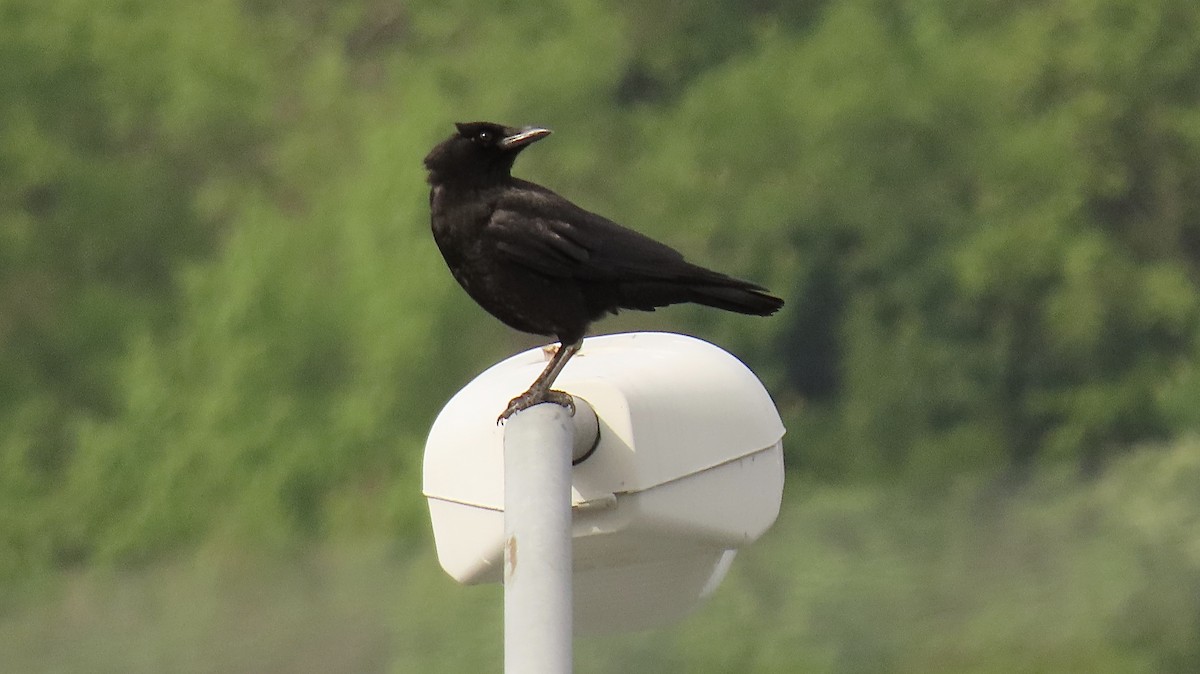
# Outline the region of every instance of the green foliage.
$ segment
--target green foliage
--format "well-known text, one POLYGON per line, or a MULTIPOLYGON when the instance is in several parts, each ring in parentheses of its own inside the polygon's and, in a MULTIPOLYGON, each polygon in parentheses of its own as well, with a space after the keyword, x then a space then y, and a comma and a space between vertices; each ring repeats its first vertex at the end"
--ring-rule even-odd
MULTIPOLYGON (((126 569, 202 547, 284 553, 378 537, 428 543, 418 482, 421 440, 440 403, 484 365, 531 342, 496 324, 454 287, 430 239, 421 156, 460 119, 546 124, 561 133, 520 161, 519 170, 589 207, 673 243, 695 259, 766 283, 789 301, 780 316, 762 321, 685 308, 620 317, 597 328, 687 330, 731 348, 765 378, 787 420, 790 470, 820 495, 795 497, 772 548, 750 560, 713 614, 774 621, 735 652, 714 652, 725 621, 679 629, 666 655, 635 639, 618 640, 622 655, 588 651, 584 668, 779 671, 801 652, 815 671, 1007 671, 1052 668, 1121 671, 1195 669, 1195 592, 1166 592, 1166 583, 1194 589, 1198 566, 1183 526, 1196 508, 1173 476, 1193 474, 1194 440, 1165 452, 1145 447, 1195 433, 1200 416, 1200 4, 1087 0, 1066 3, 706 2, 696 5, 558 0, 536 3, 224 0, 209 3, 5 0, 0 10, 0 400, 0 578, 31 587, 65 569, 126 569), (801 575, 777 593, 782 568, 801 575), (1027 482, 1013 502, 995 494, 1027 482)), ((464 617, 449 610, 425 629, 397 623, 406 639, 434 640, 464 617)), ((437 661, 405 654, 387 664, 426 671, 437 661)), ((459 653, 457 671, 480 664, 459 653)))
POLYGON ((129 345, 160 333, 181 311, 176 276, 178 267, 214 251, 227 215, 202 209, 199 196, 224 182, 257 180, 263 172, 254 153, 265 140, 269 82, 258 67, 267 53, 250 41, 229 3, 214 3, 199 11, 180 3, 110 3, 26 2, 15 0, 2 5, 0 50, 6 63, 0 117, 0 354, 0 423, 5 435, 0 447, 6 469, 0 479, 0 508, 15 514, 0 543, 0 573, 73 557, 43 533, 56 527, 65 475, 77 467, 89 420, 119 417, 120 383, 129 345))
POLYGON ((1200 505, 1194 486, 1200 464, 1200 448, 1194 439, 1118 461, 1105 478, 1082 489, 1066 474, 1039 477, 1015 494, 978 489, 964 482, 935 502, 924 502, 903 491, 795 486, 791 506, 785 509, 770 540, 738 557, 730 577, 702 612, 677 627, 650 634, 584 640, 581 671, 790 672, 1016 672, 1071 671, 1104 672, 1192 671, 1200 662, 1194 638, 1200 619, 1195 600, 1200 564, 1193 532, 1200 505))
POLYGON ((647 174, 668 190, 652 214, 688 223, 695 237, 757 260, 766 282, 791 289, 792 310, 776 323, 780 386, 804 402, 792 425, 818 434, 817 450, 795 458, 820 474, 956 472, 971 464, 1025 470, 1039 460, 1072 459, 1089 469, 1136 440, 1168 435, 1175 429, 1157 400, 1165 383, 1192 358, 1197 326, 1197 168, 1195 66, 1197 10, 1181 3, 1127 10, 1121 2, 1097 2, 1034 10, 1015 6, 982 23, 937 5, 884 9, 872 3, 846 3, 827 9, 820 25, 803 39, 774 25, 762 28, 756 48, 705 74, 668 113, 646 124, 646 138, 657 145, 624 198, 633 201, 647 174))
MULTIPOLYGON (((769 538, 739 554, 729 576, 711 599, 679 625, 643 633, 579 638, 574 651, 579 672, 978 672, 1191 672, 1200 667, 1195 631, 1200 628, 1200 552, 1194 533, 1200 522, 1200 441, 1192 439, 1116 460, 1105 477, 1083 487, 1070 474, 1038 475, 1018 491, 979 490, 966 481, 937 501, 915 499, 907 490, 792 484, 793 497, 769 538)), ((39 602, 9 602, 0 613, 0 647, 10 668, 32 674, 55 671, 172 672, 248 671, 297 673, 338 671, 417 672, 501 671, 502 663, 500 587, 459 587, 439 570, 429 547, 360 543, 303 550, 295 557, 251 554, 210 543, 189 558, 134 572, 93 571, 72 575, 64 588, 39 602)))

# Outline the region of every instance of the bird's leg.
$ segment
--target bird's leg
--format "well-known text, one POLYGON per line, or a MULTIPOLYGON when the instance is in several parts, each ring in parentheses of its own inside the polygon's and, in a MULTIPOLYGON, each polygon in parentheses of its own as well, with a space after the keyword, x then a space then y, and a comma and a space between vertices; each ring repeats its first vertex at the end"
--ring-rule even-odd
POLYGON ((543 402, 552 402, 568 408, 574 413, 574 406, 573 399, 566 393, 549 389, 567 362, 582 346, 582 339, 572 343, 561 345, 556 351, 545 368, 527 391, 511 400, 505 410, 497 420, 498 425, 515 413, 543 402))

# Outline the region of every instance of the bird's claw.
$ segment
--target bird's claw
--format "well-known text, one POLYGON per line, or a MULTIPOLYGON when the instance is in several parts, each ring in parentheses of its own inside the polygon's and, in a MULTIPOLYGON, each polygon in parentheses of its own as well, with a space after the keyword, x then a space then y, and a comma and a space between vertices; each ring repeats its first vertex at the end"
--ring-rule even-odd
POLYGON ((528 391, 510 400, 505 410, 497 419, 497 425, 502 425, 511 415, 544 402, 551 402, 567 408, 572 417, 575 413, 575 406, 572 396, 562 391, 551 390, 541 394, 532 391, 528 391))

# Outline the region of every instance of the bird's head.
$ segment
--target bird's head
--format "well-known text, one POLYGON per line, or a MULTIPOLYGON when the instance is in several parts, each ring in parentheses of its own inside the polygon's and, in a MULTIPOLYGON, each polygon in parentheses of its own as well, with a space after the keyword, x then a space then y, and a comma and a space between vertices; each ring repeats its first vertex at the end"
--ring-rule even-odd
POLYGON ((456 123, 457 132, 435 147, 424 159, 431 183, 450 183, 454 182, 479 183, 508 177, 517 155, 527 146, 549 135, 551 130, 536 127, 514 128, 488 122, 456 123))

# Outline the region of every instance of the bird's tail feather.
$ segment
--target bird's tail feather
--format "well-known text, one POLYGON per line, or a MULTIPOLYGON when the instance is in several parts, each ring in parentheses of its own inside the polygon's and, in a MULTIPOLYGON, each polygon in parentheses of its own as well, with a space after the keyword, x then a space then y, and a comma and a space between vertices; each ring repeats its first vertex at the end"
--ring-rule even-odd
POLYGON ((755 284, 704 270, 705 276, 668 281, 645 281, 622 284, 618 302, 618 307, 649 311, 668 305, 691 302, 724 310, 743 314, 765 316, 773 314, 783 306, 783 300, 770 294, 766 289, 755 284))
POLYGON ((762 316, 772 315, 783 306, 783 300, 770 294, 763 288, 747 283, 746 285, 730 286, 719 285, 690 287, 690 301, 707 306, 743 314, 762 316))

